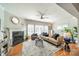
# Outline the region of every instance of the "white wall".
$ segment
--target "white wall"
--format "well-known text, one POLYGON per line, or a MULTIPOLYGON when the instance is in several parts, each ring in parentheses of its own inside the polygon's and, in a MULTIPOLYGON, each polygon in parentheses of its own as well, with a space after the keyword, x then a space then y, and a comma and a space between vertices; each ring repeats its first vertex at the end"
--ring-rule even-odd
POLYGON ((44 25, 48 25, 48 23, 46 22, 42 22, 29 19, 23 19, 19 17, 20 23, 17 25, 13 24, 11 21, 11 17, 15 16, 10 13, 6 11, 5 12, 4 16, 5 18, 4 24, 6 28, 7 26, 10 30, 10 39, 12 39, 12 31, 22 31, 20 30, 24 31, 25 36, 26 34, 26 28, 27 24, 31 24, 44 25))
POLYGON ((3 30, 4 22, 4 9, 1 5, 0 7, 0 13, 1 25, 1 30, 3 30))
POLYGON ((11 46, 12 44, 12 32, 15 31, 24 31, 24 37, 26 36, 28 29, 27 31, 28 27, 27 29, 27 24, 31 24, 44 25, 49 25, 47 24, 49 23, 45 22, 36 21, 28 19, 23 19, 19 17, 18 17, 20 21, 20 23, 16 25, 11 22, 11 17, 16 16, 12 14, 6 11, 5 10, 4 17, 5 21, 4 22, 4 28, 7 28, 5 27, 9 28, 10 32, 10 37, 9 35, 11 42, 11 46))
POLYGON ((24 31, 24 38, 26 34, 26 27, 24 21, 20 18, 19 17, 20 23, 16 25, 11 22, 11 18, 14 16, 16 16, 6 11, 4 13, 4 28, 9 28, 9 33, 8 37, 10 37, 7 39, 10 39, 10 45, 12 45, 12 32, 15 31, 24 31))
MULTIPOLYGON (((7 26, 10 30, 11 31, 22 31, 20 30, 24 31, 24 35, 26 33, 25 30, 26 28, 24 22, 21 18, 19 18, 20 22, 18 25, 17 23, 17 25, 12 23, 11 20, 11 19, 14 15, 11 14, 5 11, 5 14, 4 15, 5 19, 4 24, 6 28, 7 26), (23 24, 22 25, 22 23, 23 23, 23 24)), ((10 39, 12 39, 11 36, 10 39)))
POLYGON ((4 25, 4 9, 0 4, 0 17, 1 23, 0 27, 1 25, 0 32, 0 40, 3 40, 3 33, 1 31, 5 30, 3 29, 4 25))

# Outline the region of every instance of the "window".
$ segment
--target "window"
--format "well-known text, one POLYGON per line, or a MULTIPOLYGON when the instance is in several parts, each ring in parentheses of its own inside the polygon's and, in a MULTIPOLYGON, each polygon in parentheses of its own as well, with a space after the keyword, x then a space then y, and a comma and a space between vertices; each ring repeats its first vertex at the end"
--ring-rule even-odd
POLYGON ((28 34, 29 36, 34 33, 34 25, 32 24, 28 24, 28 34))
POLYGON ((42 28, 45 28, 41 25, 35 25, 35 33, 39 34, 38 35, 42 33, 44 29, 42 28))
POLYGON ((39 35, 43 32, 47 32, 48 34, 48 26, 40 25, 28 24, 28 34, 29 36, 34 33, 37 33, 39 35))
POLYGON ((44 26, 44 32, 47 32, 48 34, 48 26, 44 26))
POLYGON ((39 25, 35 25, 35 33, 39 34, 38 35, 42 33, 43 32, 47 32, 48 34, 48 26, 39 25))

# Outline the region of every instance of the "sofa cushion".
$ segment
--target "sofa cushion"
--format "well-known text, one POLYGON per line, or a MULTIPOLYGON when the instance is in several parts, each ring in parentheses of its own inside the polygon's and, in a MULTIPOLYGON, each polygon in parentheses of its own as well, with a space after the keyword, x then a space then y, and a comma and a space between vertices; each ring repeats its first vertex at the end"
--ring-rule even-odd
POLYGON ((52 37, 52 39, 53 37, 56 41, 58 36, 59 38, 59 36, 60 35, 55 33, 52 37))
POLYGON ((40 34, 43 34, 41 35, 48 37, 49 36, 48 33, 44 32, 40 34))

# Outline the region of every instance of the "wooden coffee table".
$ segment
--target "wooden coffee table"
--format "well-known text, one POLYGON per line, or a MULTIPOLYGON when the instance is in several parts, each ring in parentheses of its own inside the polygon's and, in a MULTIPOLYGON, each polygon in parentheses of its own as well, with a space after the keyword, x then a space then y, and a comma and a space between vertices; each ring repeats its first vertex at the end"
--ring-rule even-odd
POLYGON ((79 56, 79 47, 77 47, 77 44, 72 43, 68 45, 70 46, 70 52, 67 52, 62 48, 53 55, 56 56, 79 56))

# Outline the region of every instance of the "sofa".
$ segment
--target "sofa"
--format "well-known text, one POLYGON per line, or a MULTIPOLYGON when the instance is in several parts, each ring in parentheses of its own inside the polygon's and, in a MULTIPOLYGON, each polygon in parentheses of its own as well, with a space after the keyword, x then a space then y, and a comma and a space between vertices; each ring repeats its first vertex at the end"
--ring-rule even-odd
POLYGON ((53 44, 57 46, 58 46, 64 43, 64 37, 62 36, 57 37, 57 39, 51 38, 53 37, 49 37, 43 36, 41 35, 40 37, 44 40, 53 44))

